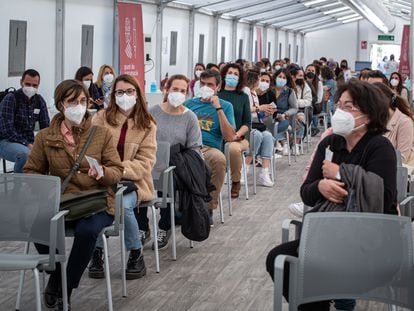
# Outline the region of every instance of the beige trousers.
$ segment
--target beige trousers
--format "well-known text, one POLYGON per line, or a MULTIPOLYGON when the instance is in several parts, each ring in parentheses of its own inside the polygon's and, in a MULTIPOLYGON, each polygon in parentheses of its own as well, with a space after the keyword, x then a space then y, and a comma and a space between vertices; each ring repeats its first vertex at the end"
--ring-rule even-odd
POLYGON ((224 182, 224 180, 226 169, 226 160, 224 154, 218 149, 206 146, 203 146, 202 151, 205 160, 211 170, 212 175, 211 176, 211 182, 217 189, 210 193, 212 200, 209 202, 208 207, 210 209, 217 209, 219 195, 224 182))
POLYGON ((249 142, 245 139, 244 139, 240 141, 231 142, 229 146, 230 162, 231 174, 231 178, 232 182, 239 182, 241 178, 242 159, 241 152, 249 149, 249 142))

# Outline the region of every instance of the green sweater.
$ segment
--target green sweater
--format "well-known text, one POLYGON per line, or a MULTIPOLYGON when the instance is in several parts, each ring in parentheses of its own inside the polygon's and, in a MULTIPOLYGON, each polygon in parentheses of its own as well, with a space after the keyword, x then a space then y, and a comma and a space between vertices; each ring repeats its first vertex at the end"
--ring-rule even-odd
POLYGON ((222 90, 218 93, 218 97, 231 103, 233 107, 234 113, 234 117, 236 125, 236 130, 239 130, 242 125, 247 126, 250 130, 251 126, 251 117, 250 104, 248 95, 243 92, 239 94, 235 91, 222 90))

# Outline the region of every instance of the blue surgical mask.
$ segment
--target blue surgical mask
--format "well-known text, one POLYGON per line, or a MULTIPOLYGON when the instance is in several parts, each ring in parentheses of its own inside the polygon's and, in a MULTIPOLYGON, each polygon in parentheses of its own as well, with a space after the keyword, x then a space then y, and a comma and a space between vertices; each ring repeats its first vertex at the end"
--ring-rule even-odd
POLYGON ((227 86, 232 87, 236 87, 239 81, 239 77, 235 75, 231 74, 227 74, 225 78, 225 82, 227 86))
POLYGON ((287 81, 286 79, 281 78, 277 77, 276 80, 276 86, 282 88, 280 87, 284 87, 286 85, 287 81))

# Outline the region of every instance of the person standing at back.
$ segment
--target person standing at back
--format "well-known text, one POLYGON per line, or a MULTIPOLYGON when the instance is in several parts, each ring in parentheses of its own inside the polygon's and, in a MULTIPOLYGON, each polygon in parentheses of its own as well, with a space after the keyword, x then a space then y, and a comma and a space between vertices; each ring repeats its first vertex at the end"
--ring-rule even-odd
POLYGON ((14 163, 14 173, 22 173, 24 165, 33 146, 35 123, 39 122, 40 129, 48 127, 50 121, 46 103, 42 96, 37 93, 40 83, 40 73, 33 69, 29 69, 24 72, 20 81, 21 88, 15 92, 7 94, 0 104, 0 157, 14 163))

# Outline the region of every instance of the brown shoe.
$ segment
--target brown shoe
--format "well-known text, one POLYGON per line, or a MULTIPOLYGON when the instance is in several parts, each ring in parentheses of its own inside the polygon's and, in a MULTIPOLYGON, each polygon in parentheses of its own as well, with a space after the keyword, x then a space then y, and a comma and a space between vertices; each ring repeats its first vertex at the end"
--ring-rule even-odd
POLYGON ((231 193, 231 198, 237 198, 239 197, 239 193, 241 188, 240 180, 239 182, 232 182, 231 193))

